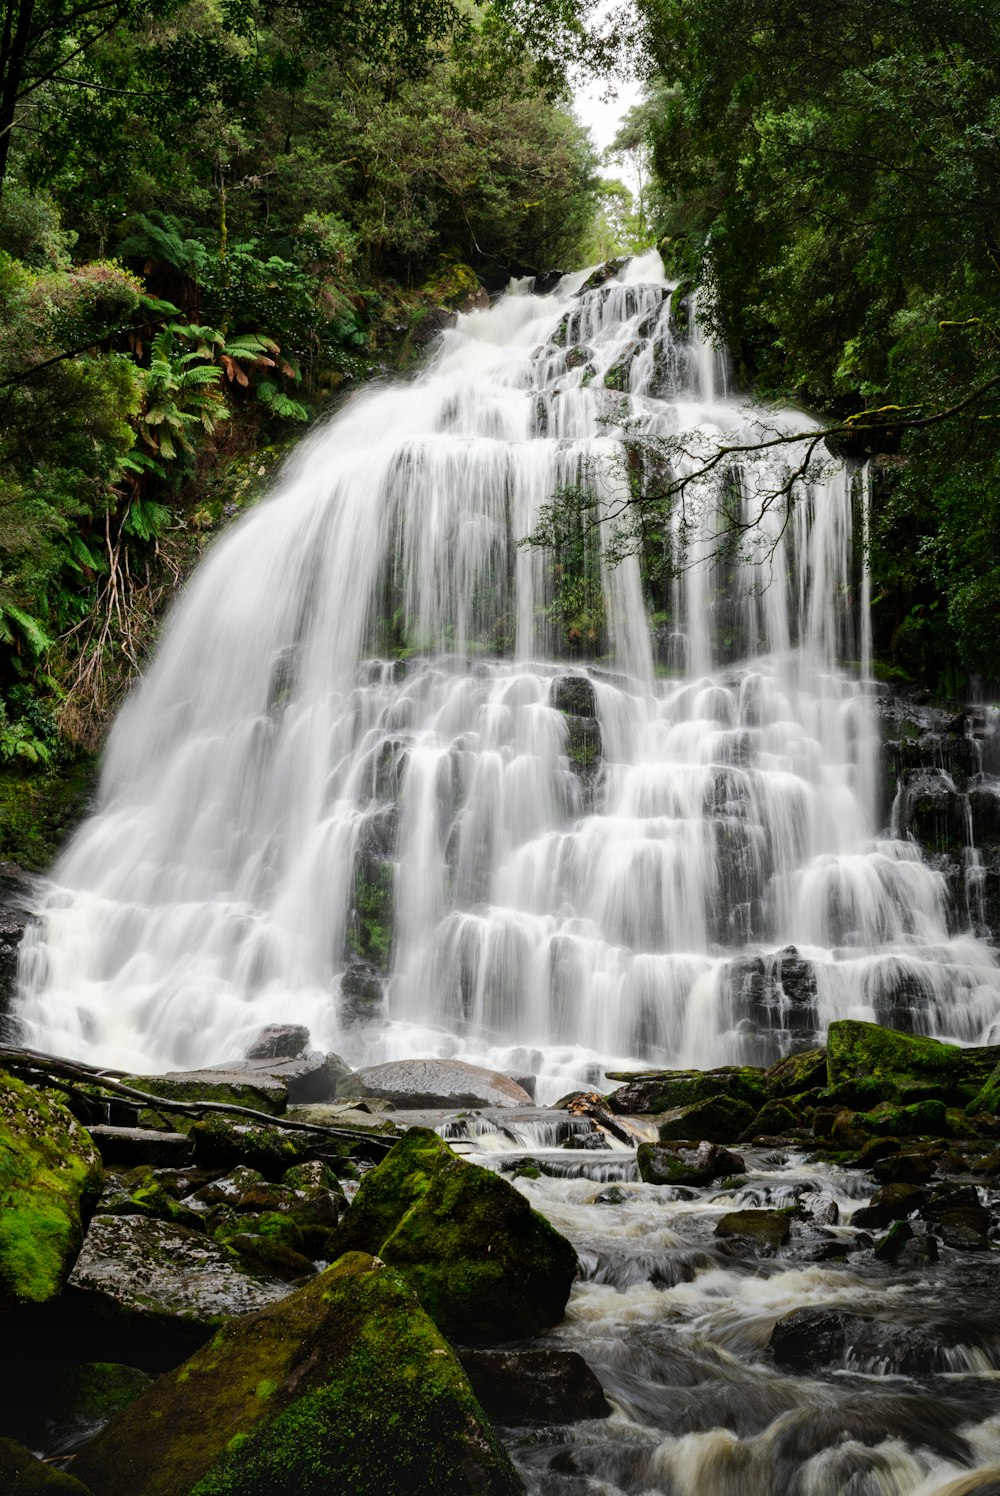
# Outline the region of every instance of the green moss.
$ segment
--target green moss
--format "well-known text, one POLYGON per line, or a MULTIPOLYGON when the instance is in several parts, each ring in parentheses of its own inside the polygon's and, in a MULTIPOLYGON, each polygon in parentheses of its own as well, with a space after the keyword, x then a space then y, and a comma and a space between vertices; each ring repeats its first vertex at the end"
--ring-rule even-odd
POLYGON ((58 772, 39 774, 22 773, 10 770, 0 775, 0 858, 8 859, 31 871, 43 871, 50 867, 61 846, 85 814, 96 785, 97 757, 82 753, 69 763, 61 765, 58 772))
POLYGON ((561 1319, 578 1263, 572 1247, 507 1181, 490 1171, 460 1160, 432 1130, 411 1128, 377 1168, 367 1174, 353 1203, 333 1237, 333 1251, 367 1250, 399 1269, 415 1289, 429 1314, 447 1335, 474 1341, 505 1340, 546 1329, 561 1319))
POLYGON ((841 1020, 830 1025, 827 1037, 828 1085, 832 1088, 845 1087, 837 1094, 848 1095, 853 1085, 861 1102, 874 1098, 877 1092, 884 1101, 912 1101, 930 1092, 946 1101, 968 1101, 974 1093, 975 1053, 930 1038, 898 1033, 873 1024, 852 1020, 841 1020))
POLYGON ((853 1124, 856 1129, 877 1137, 947 1136, 949 1132, 947 1110, 942 1102, 935 1100, 928 1100, 904 1106, 884 1102, 871 1111, 854 1114, 853 1124))
POLYGON ((775 1096, 788 1097, 825 1085, 827 1078, 826 1050, 821 1048, 814 1048, 787 1057, 774 1065, 764 1074, 769 1091, 775 1096))
MULTIPOLYGON (((250 1081, 212 1079, 195 1075, 187 1076, 131 1076, 124 1076, 125 1083, 149 1094, 180 1102, 219 1102, 246 1107, 279 1115, 285 1111, 285 1096, 273 1087, 256 1086, 250 1081)), ((171 1114, 169 1125, 174 1126, 174 1118, 171 1114)))
POLYGON ((354 1496, 388 1496, 389 1492, 432 1491, 438 1496, 512 1496, 522 1488, 480 1410, 454 1355, 398 1273, 356 1253, 345 1258, 277 1306, 230 1322, 178 1372, 168 1373, 78 1457, 80 1474, 105 1496, 300 1496, 324 1496, 338 1490, 354 1496))
POLYGON ((22 1302, 44 1303, 59 1292, 82 1244, 84 1223, 100 1191, 103 1174, 98 1154, 88 1134, 57 1099, 0 1071, 0 1307, 22 1302))
POLYGON ((976 1115, 983 1112, 995 1116, 1000 1116, 1000 1063, 998 1063, 986 1082, 969 1103, 968 1108, 969 1115, 976 1115))
POLYGON ((60 1496, 92 1496, 87 1488, 73 1476, 53 1469, 38 1459, 28 1450, 10 1439, 0 1438, 0 1490, 19 1496, 60 1496))
POLYGON ((724 1143, 738 1139, 754 1122, 756 1108, 730 1095, 717 1095, 684 1107, 660 1122, 658 1130, 662 1142, 685 1140, 724 1143))
POLYGON ((782 1135, 802 1126, 802 1116, 787 1103, 773 1099, 764 1106, 753 1123, 754 1134, 765 1135, 782 1135))
POLYGON ((204 1218, 196 1211, 183 1205, 163 1188, 151 1166, 143 1165, 122 1174, 110 1175, 97 1207, 101 1214, 122 1215, 135 1214, 171 1222, 198 1230, 204 1229, 204 1218))
MULTIPOLYGON (((243 1165, 258 1170, 268 1178, 279 1179, 290 1167, 304 1162, 316 1152, 316 1139, 307 1135, 282 1133, 279 1129, 262 1124, 241 1125, 219 1116, 212 1116, 192 1125, 189 1135, 193 1144, 195 1161, 199 1167, 222 1168, 243 1165)), ((331 1143, 324 1142, 324 1153, 349 1152, 350 1146, 331 1143)))

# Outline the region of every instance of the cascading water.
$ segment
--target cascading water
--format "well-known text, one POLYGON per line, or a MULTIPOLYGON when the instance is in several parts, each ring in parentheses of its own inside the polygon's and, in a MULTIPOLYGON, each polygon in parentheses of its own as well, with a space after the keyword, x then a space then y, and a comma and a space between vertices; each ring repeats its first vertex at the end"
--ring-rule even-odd
MULTIPOLYGON (((147 1071, 230 1058, 263 1022, 294 1021, 357 1064, 417 1053, 452 1055, 538 1076, 543 1100, 613 1063, 765 1061, 838 1016, 885 1018, 904 988, 915 1027, 966 1041, 996 1036, 1000 973, 986 944, 948 931, 945 885, 910 842, 877 836, 874 729, 865 679, 867 594, 854 531, 857 488, 836 462, 794 483, 795 503, 769 502, 798 458, 761 455, 698 477, 654 544, 686 561, 652 619, 637 555, 617 563, 582 541, 583 618, 572 618, 566 558, 518 546, 556 490, 585 482, 611 508, 629 496, 626 451, 684 434, 690 472, 720 435, 760 428, 728 397, 716 352, 680 330, 656 254, 589 290, 581 273, 541 298, 522 286, 445 334, 432 365, 416 382, 367 392, 303 445, 275 497, 246 516, 204 562, 173 614, 152 668, 114 726, 97 808, 57 865, 43 916, 22 947, 19 1011, 29 1043, 66 1055, 147 1071), (594 635, 592 664, 558 662, 565 634, 594 635), (735 504, 747 534, 725 560, 721 515, 735 504)), ((757 414, 771 429, 800 430, 802 416, 757 414)))

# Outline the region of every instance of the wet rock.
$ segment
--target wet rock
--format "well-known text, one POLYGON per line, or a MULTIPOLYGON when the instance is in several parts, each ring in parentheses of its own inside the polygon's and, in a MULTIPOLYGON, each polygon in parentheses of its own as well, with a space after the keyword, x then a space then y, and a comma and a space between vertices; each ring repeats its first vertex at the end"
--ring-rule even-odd
POLYGON ((337 1099, 347 1099, 364 1096, 380 1096, 399 1106, 413 1109, 447 1107, 502 1107, 531 1106, 531 1099, 526 1091, 506 1075, 457 1060, 415 1059, 387 1063, 358 1070, 337 1085, 337 1099))
POLYGON ((513 1496, 523 1488, 477 1404, 455 1355, 397 1272, 367 1256, 352 1253, 279 1304, 225 1325, 211 1342, 178 1369, 163 1376, 78 1456, 79 1473, 103 1496, 173 1496, 196 1489, 204 1496, 273 1496, 276 1492, 341 1491, 356 1496, 386 1496, 390 1492, 434 1492, 436 1496, 513 1496))
POLYGON ((506 1426, 520 1426, 537 1423, 560 1424, 609 1416, 611 1409, 600 1383, 581 1355, 571 1351, 543 1350, 467 1350, 459 1352, 459 1359, 480 1404, 491 1419, 506 1426))
POLYGON ((848 1166, 853 1168, 872 1169, 877 1162, 899 1152, 902 1147, 898 1139, 890 1137, 867 1139, 859 1149, 855 1158, 849 1161, 848 1166))
POLYGON ((557 678, 553 683, 551 690, 551 700, 553 707, 568 715, 591 719, 597 719, 596 697, 593 684, 590 679, 582 675, 568 675, 557 678))
POLYGON ((803 1118, 800 1113, 781 1101, 772 1100, 763 1107, 755 1119, 750 1130, 755 1135, 786 1136, 802 1127, 803 1118))
POLYGON ((738 1139, 754 1122, 755 1112, 753 1107, 730 1096, 721 1095, 683 1107, 661 1120, 658 1127, 660 1140, 665 1142, 675 1140, 705 1141, 721 1143, 738 1139))
POLYGON ((799 1198, 799 1209, 817 1226, 837 1225, 839 1219, 839 1206, 833 1197, 824 1191, 806 1191, 799 1198))
POLYGON ((462 1160, 430 1129, 411 1128, 377 1168, 368 1173, 333 1239, 332 1251, 369 1251, 399 1269, 415 1289, 427 1311, 448 1337, 478 1343, 508 1340, 550 1327, 561 1319, 578 1264, 573 1248, 508 1182, 492 1172, 462 1160))
POLYGON ((593 271, 577 293, 577 297, 582 297, 586 292, 597 289, 609 281, 615 279, 629 262, 629 256, 611 259, 593 271))
POLYGON ((143 1164, 169 1166, 180 1166, 191 1154, 191 1144, 187 1134, 149 1128, 112 1126, 100 1124, 91 1126, 88 1131, 105 1164, 110 1167, 134 1168, 143 1164))
POLYGON ((704 1141, 695 1148, 682 1143, 668 1144, 644 1144, 637 1149, 637 1163, 641 1179, 646 1183, 665 1185, 703 1186, 721 1178, 743 1174, 746 1168, 743 1158, 727 1149, 704 1141))
POLYGON ((103 1177, 100 1157, 88 1133, 62 1104, 43 1092, 0 1071, 0 1310, 23 1304, 41 1305, 58 1296, 82 1245, 85 1223, 99 1194, 103 1177))
POLYGON ((871 1099, 871 1082, 878 1083, 883 1101, 908 1103, 931 1097, 953 1104, 966 1104, 975 1097, 1000 1059, 1000 1050, 993 1048, 966 1049, 922 1036, 894 1032, 874 1024, 852 1020, 840 1020, 830 1024, 827 1039, 828 1082, 831 1087, 865 1081, 870 1083, 859 1100, 866 1105, 871 1099))
POLYGON ((230 1254, 200 1233, 161 1221, 131 1216, 95 1216, 67 1285, 74 1310, 88 1312, 133 1334, 138 1341, 158 1342, 158 1331, 166 1331, 168 1341, 178 1337, 196 1341, 225 1319, 263 1307, 288 1293, 287 1285, 252 1277, 240 1269, 230 1254))
POLYGON ((892 1154, 875 1162, 873 1166, 873 1174, 880 1184, 906 1183, 918 1185, 926 1183, 936 1175, 936 1165, 933 1158, 925 1153, 900 1152, 892 1154))
MULTIPOLYGON (((661 1071, 627 1076, 627 1083, 609 1094, 607 1101, 610 1108, 619 1114, 654 1115, 672 1109, 719 1097, 730 1097, 757 1110, 767 1099, 767 1086, 763 1072, 749 1067, 721 1067, 707 1071, 661 1071)), ((623 1072, 608 1072, 608 1079, 625 1078, 623 1072)))
POLYGON ((936 1229, 945 1245, 958 1250, 969 1251, 987 1250, 989 1246, 989 1236, 990 1216, 988 1211, 980 1207, 967 1207, 943 1211, 937 1218, 936 1229))
POLYGON ((977 1160, 971 1166, 971 1172, 988 1179, 1000 1178, 1000 1149, 977 1160))
POLYGON ((573 369, 587 364, 592 356, 592 352, 586 345, 576 345, 567 351, 565 359, 567 369, 573 369))
POLYGON ((246 1050, 246 1059, 253 1060, 293 1059, 303 1054, 309 1045, 310 1034, 307 1027, 300 1025, 269 1025, 262 1028, 246 1050))
POLYGON ((806 1308, 794 1311, 776 1323, 769 1342, 771 1353, 779 1365, 798 1372, 811 1372, 823 1367, 848 1367, 862 1370, 917 1375, 949 1368, 946 1350, 935 1336, 924 1329, 854 1314, 842 1310, 806 1308))
POLYGON ((874 1254, 875 1258, 880 1261, 894 1261, 900 1256, 908 1242, 912 1240, 914 1235, 913 1230, 907 1221, 901 1220, 895 1220, 886 1234, 875 1243, 874 1254))
POLYGON ((765 1072, 764 1079, 770 1093, 777 1098, 793 1096, 827 1085, 827 1065, 825 1048, 814 1048, 786 1057, 765 1072))
POLYGON ((255 1077, 263 1073, 286 1086, 288 1104, 296 1105, 331 1102, 335 1099, 338 1083, 352 1074, 351 1068, 339 1055, 315 1050, 291 1059, 247 1062, 246 1070, 255 1077))
POLYGON ((850 1224, 855 1227, 881 1229, 896 1220, 903 1220, 921 1208, 926 1200, 926 1192, 912 1185, 902 1183, 885 1186, 876 1192, 869 1205, 855 1210, 851 1217, 850 1224))
POLYGON ((151 1095, 184 1102, 213 1101, 242 1106, 280 1116, 285 1110, 288 1097, 286 1082, 265 1070, 255 1074, 239 1064, 229 1069, 219 1067, 186 1072, 175 1072, 154 1076, 125 1076, 126 1083, 151 1095))
POLYGON ((139 1215, 168 1221, 195 1229, 202 1229, 203 1224, 196 1210, 182 1204, 159 1182, 152 1167, 145 1165, 124 1173, 109 1173, 95 1209, 95 1214, 120 1215, 139 1215))
POLYGON ((73 1476, 53 1469, 45 1464, 26 1448, 10 1439, 0 1438, 0 1489, 12 1496, 60 1496, 91 1496, 90 1490, 73 1476))
POLYGON ((247 1230, 235 1232, 226 1238, 225 1245, 236 1254, 243 1269, 252 1275, 288 1283, 297 1283, 314 1274, 316 1270, 314 1262, 301 1251, 268 1237, 247 1230))
POLYGON ((8 1005, 13 995, 16 981, 19 947, 27 926, 32 922, 37 901, 37 880, 13 863, 0 860, 0 1042, 16 1044, 21 1040, 20 1022, 8 1013, 8 1005))
POLYGON ((979 1113, 986 1113, 994 1117, 1000 1117, 1000 1063, 998 1063, 981 1089, 969 1104, 967 1109, 970 1115, 975 1115, 979 1113))
POLYGON ((715 1226, 714 1236, 733 1241, 744 1250, 755 1256, 771 1256, 789 1240, 792 1214, 785 1210, 750 1209, 726 1213, 715 1226))
POLYGON ((227 1169, 239 1164, 258 1170, 267 1177, 277 1179, 290 1167, 315 1155, 322 1148, 323 1152, 338 1151, 338 1145, 333 1142, 320 1141, 313 1135, 283 1131, 263 1124, 239 1125, 219 1116, 213 1116, 193 1125, 189 1135, 196 1164, 201 1167, 227 1169))

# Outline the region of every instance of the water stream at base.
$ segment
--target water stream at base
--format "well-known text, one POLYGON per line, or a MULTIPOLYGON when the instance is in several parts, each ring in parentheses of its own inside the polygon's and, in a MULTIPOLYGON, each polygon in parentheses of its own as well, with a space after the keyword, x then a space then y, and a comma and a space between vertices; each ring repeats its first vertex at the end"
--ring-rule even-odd
POLYGON ((493 1120, 465 1117, 438 1127, 445 1137, 474 1161, 502 1170, 577 1248, 582 1270, 561 1325, 530 1345, 578 1351, 596 1372, 613 1407, 611 1418, 504 1431, 504 1439, 532 1496, 997 1496, 1000 1491, 1000 1258, 942 1250, 939 1261, 886 1265, 854 1247, 860 1234, 844 1223, 873 1191, 870 1174, 808 1162, 805 1155, 740 1148, 748 1175, 699 1190, 639 1184, 632 1151, 613 1146, 603 1152, 553 1149, 554 1125, 523 1124, 493 1113, 493 1120), (875 1326, 867 1341, 797 1371, 775 1362, 767 1346, 776 1321, 802 1307, 845 1312, 875 1326), (724 1212, 761 1206, 786 1207, 819 1194, 837 1206, 840 1224, 815 1226, 800 1218, 787 1246, 772 1258, 757 1258, 712 1234, 724 1212), (847 1261, 821 1260, 840 1245, 853 1248, 847 1261), (534 1180, 516 1172, 528 1159, 542 1171, 534 1180), (926 1364, 913 1367, 914 1346, 926 1364))
POLYGON ((22 945, 19 1012, 28 1042, 70 1056, 145 1072, 224 1060, 265 1022, 298 1022, 354 1064, 417 1054, 455 1056, 537 1076, 542 1101, 614 1064, 767 1062, 840 1016, 878 1018, 905 1007, 915 1028, 968 1042, 996 1036, 1000 972, 987 944, 949 929, 945 883, 910 841, 880 833, 867 650, 867 584, 855 533, 862 496, 843 465, 830 461, 793 483, 794 505, 776 498, 802 451, 763 453, 697 479, 676 511, 646 538, 647 576, 658 555, 689 563, 674 580, 645 584, 637 555, 607 563, 608 522, 579 537, 578 557, 517 547, 559 485, 583 484, 613 505, 642 467, 647 488, 697 464, 714 442, 809 426, 800 414, 749 412, 725 396, 722 359, 691 331, 653 252, 601 285, 570 276, 547 298, 518 285, 493 308, 460 318, 418 380, 364 393, 302 445, 276 493, 217 543, 175 608, 152 666, 112 731, 97 808, 57 864, 43 916, 22 945), (717 542, 723 508, 747 528, 724 558, 717 542), (601 658, 559 660, 573 629, 601 658), (684 451, 656 448, 681 433, 684 451))

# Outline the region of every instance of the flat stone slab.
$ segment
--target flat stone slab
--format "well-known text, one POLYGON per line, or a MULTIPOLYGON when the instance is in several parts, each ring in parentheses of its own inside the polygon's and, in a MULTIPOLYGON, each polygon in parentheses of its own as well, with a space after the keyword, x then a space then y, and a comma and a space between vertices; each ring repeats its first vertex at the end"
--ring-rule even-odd
POLYGON ((241 1272, 229 1253, 197 1231, 134 1215, 100 1216, 93 1219, 67 1286, 106 1316, 155 1324, 174 1319, 208 1329, 229 1318, 265 1307, 286 1296, 292 1290, 283 1282, 263 1280, 241 1272))
POLYGON ((131 1166, 143 1163, 168 1167, 179 1166, 185 1162, 190 1152, 190 1140, 185 1134, 159 1131, 149 1128, 131 1128, 97 1124, 89 1127, 88 1131, 105 1164, 131 1166))
POLYGON ((533 1105, 531 1097, 518 1083, 506 1075, 461 1061, 423 1058, 391 1062, 359 1070, 338 1083, 337 1100, 365 1095, 380 1096, 391 1101, 395 1106, 411 1108, 492 1107, 507 1108, 533 1105))
POLYGON ((250 1070, 246 1062, 240 1061, 230 1067, 218 1067, 150 1076, 131 1075, 124 1078, 127 1084, 148 1094, 183 1102, 218 1101, 279 1115, 285 1111, 288 1098, 287 1082, 271 1068, 250 1070))

